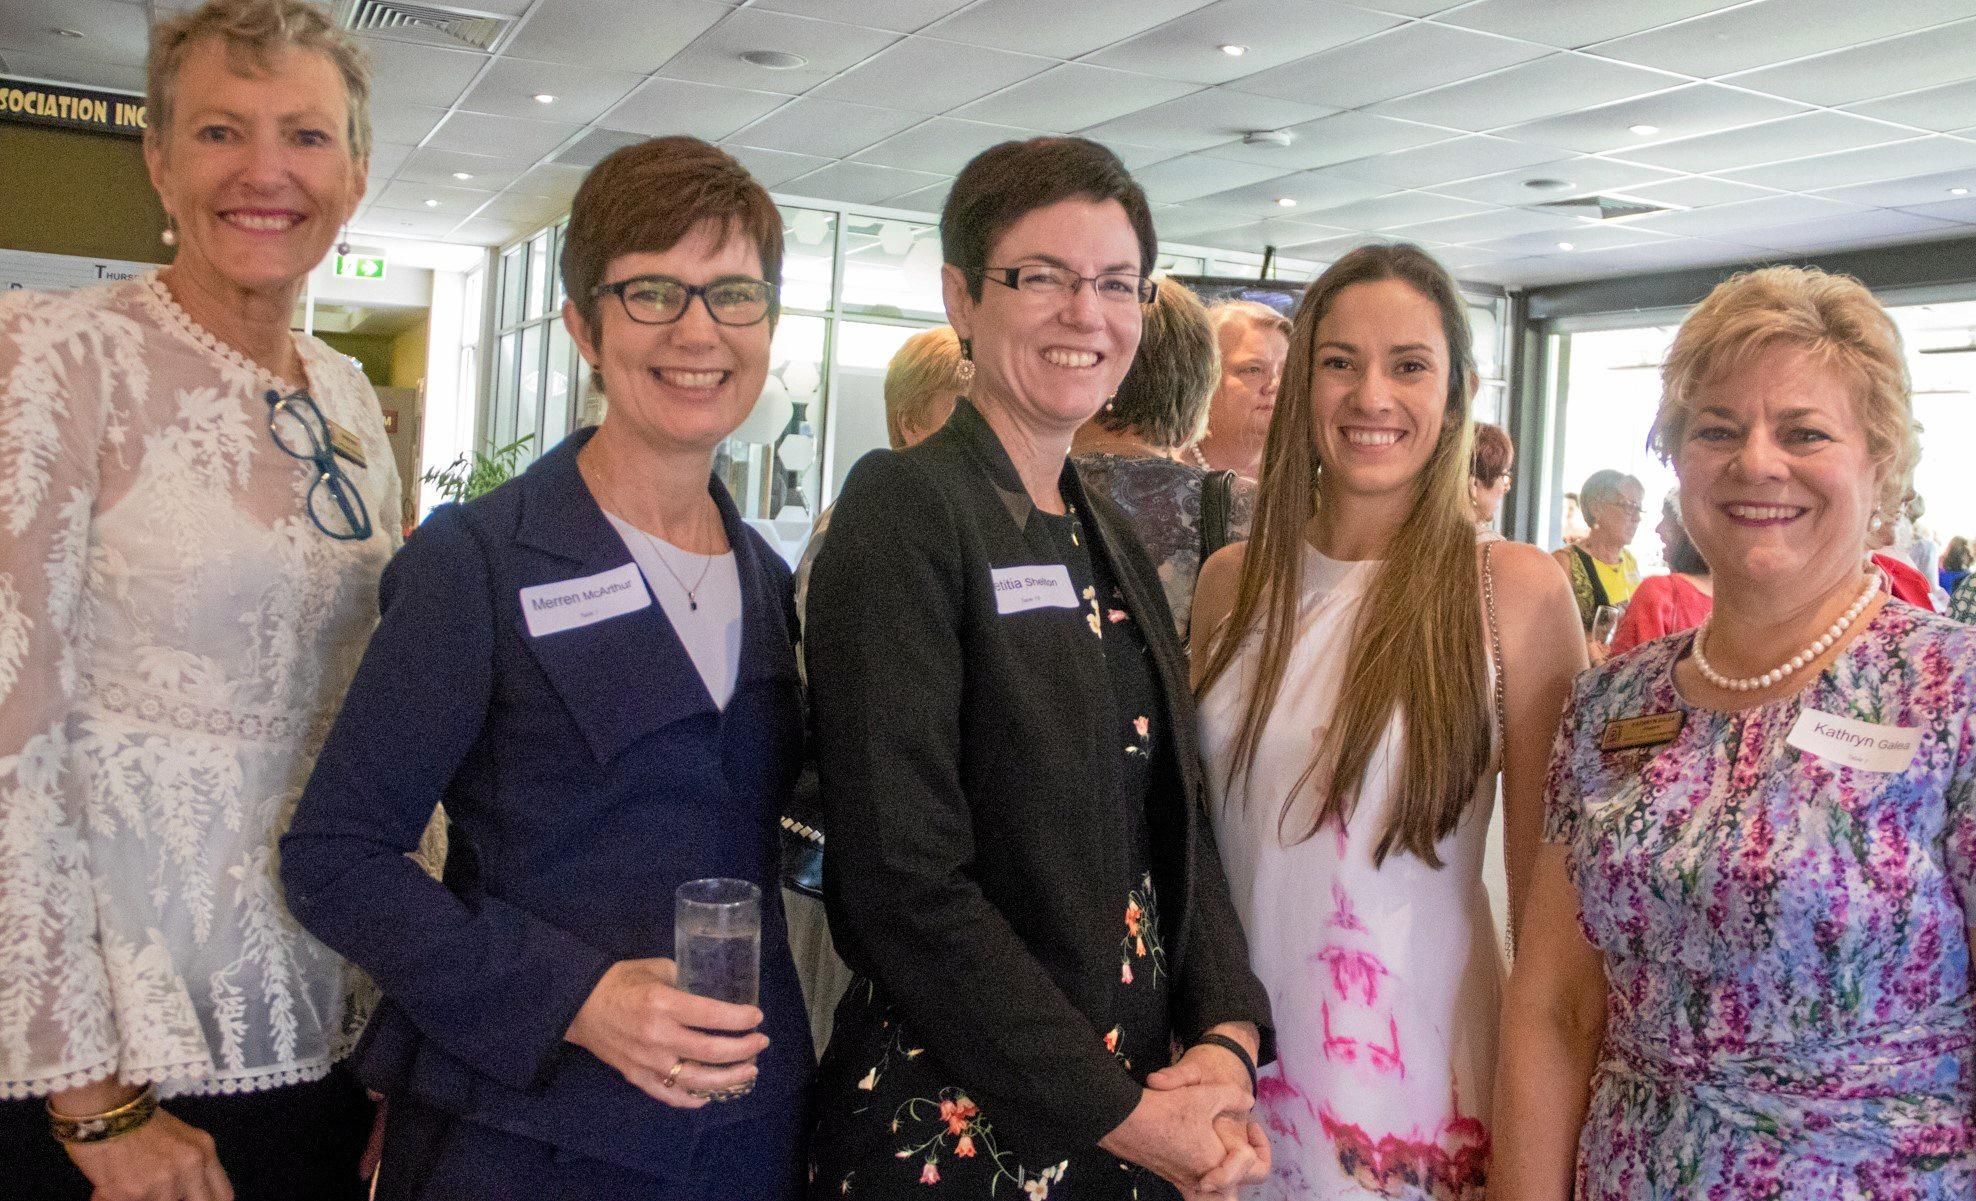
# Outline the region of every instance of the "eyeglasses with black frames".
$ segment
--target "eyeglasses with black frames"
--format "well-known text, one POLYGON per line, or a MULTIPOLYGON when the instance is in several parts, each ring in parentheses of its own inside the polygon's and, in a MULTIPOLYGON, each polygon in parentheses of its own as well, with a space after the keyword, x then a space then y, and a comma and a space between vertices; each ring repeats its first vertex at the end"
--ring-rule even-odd
POLYGON ((645 275, 597 286, 591 295, 616 294, 629 318, 639 324, 666 325, 681 320, 694 297, 699 297, 713 320, 720 325, 743 327, 758 324, 772 315, 777 305, 778 285, 747 276, 723 276, 703 285, 693 285, 665 275, 645 275))
POLYGON ((317 474, 306 496, 306 510, 313 524, 326 536, 339 541, 364 541, 373 534, 373 526, 361 493, 339 463, 327 421, 315 401, 302 389, 285 397, 271 388, 264 396, 269 406, 269 430, 276 446, 291 457, 313 464, 317 474))
POLYGON ((1157 294, 1156 281, 1136 273, 1116 272, 1084 277, 1066 268, 1044 264, 1031 264, 1013 267, 990 267, 983 270, 986 278, 1023 294, 1043 299, 1067 300, 1082 286, 1088 283, 1099 300, 1122 304, 1152 304, 1157 294))

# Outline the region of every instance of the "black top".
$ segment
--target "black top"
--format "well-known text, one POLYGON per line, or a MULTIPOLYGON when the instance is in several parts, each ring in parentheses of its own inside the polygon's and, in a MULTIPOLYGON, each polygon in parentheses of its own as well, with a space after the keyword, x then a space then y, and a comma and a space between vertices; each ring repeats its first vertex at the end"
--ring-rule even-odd
MULTIPOLYGON (((1118 886, 1139 862, 1112 799, 1126 794, 1111 664, 1090 627, 1092 596, 1058 608, 1070 562, 987 423, 965 399, 944 428, 914 449, 866 455, 849 477, 811 583, 806 639, 816 742, 829 835, 825 882, 834 939, 848 964, 895 1002, 901 1017, 982 1104, 1015 1110, 1074 1145, 1091 1146, 1126 1118, 1141 1088, 1103 1043, 1121 1008, 1123 914, 1118 886)), ((1060 483, 1136 623, 1171 743, 1168 785, 1146 790, 1144 859, 1160 900, 1171 1030, 1186 1042, 1220 1021, 1254 1021, 1270 1047, 1267 995, 1253 976, 1207 820, 1185 666, 1155 573, 1119 511, 1066 469, 1060 483)))

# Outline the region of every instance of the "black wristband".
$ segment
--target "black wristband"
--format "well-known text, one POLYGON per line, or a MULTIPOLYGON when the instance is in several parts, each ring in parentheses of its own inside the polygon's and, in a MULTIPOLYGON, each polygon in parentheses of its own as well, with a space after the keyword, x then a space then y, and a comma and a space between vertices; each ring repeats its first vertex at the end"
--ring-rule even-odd
POLYGON ((1257 1084, 1257 1069, 1253 1057, 1238 1041, 1218 1033, 1211 1032, 1201 1035, 1197 1045, 1213 1045, 1223 1048, 1237 1057, 1247 1074, 1251 1088, 1251 1095, 1255 1095, 1257 1084))

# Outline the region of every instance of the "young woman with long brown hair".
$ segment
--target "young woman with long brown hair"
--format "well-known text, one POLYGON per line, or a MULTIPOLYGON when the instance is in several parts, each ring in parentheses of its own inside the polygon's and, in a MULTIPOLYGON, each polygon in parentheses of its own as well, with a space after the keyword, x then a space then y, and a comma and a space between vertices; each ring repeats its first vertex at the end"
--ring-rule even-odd
POLYGON ((1349 253, 1311 285, 1296 318, 1281 397, 1269 430, 1254 538, 1214 556, 1202 574, 1195 607, 1196 678, 1217 837, 1256 969, 1275 1005, 1281 1057, 1262 1078, 1257 1111, 1272 1134, 1275 1171, 1259 1198, 1384 1196, 1409 1179, 1436 1196, 1477 1197, 1485 1179, 1501 958, 1481 874, 1498 770, 1504 775, 1507 863, 1513 912, 1538 838, 1543 772, 1570 680, 1585 662, 1563 573, 1537 548, 1501 541, 1479 544, 1468 510, 1473 360, 1463 300, 1443 268, 1412 245, 1376 245, 1349 253))

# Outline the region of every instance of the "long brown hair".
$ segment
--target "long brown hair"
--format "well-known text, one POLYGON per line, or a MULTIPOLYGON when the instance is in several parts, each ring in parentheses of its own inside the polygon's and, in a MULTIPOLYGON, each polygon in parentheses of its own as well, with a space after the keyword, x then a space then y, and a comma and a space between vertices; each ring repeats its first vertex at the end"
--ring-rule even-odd
POLYGON ((1295 639, 1306 537, 1318 504, 1319 464, 1315 450, 1311 393, 1319 324, 1343 290, 1359 283, 1398 279, 1432 301, 1440 311, 1448 352, 1448 392, 1441 433, 1419 478, 1411 513, 1398 530, 1360 608, 1330 734, 1284 800, 1278 830, 1287 825, 1307 784, 1323 777, 1322 799, 1300 841, 1333 820, 1349 821, 1373 756, 1396 715, 1402 720, 1403 744, 1391 821, 1374 850, 1377 864, 1397 847, 1438 868, 1437 843, 1455 829, 1490 763, 1488 665, 1479 610, 1475 532, 1466 507, 1472 439, 1468 408, 1475 378, 1472 340, 1460 292, 1443 267, 1415 245, 1382 243, 1350 251, 1310 285, 1297 311, 1281 392, 1267 436, 1257 511, 1230 618, 1214 640, 1199 690, 1203 694, 1230 669, 1246 634, 1261 626, 1260 660, 1229 763, 1228 783, 1249 775, 1295 639))

